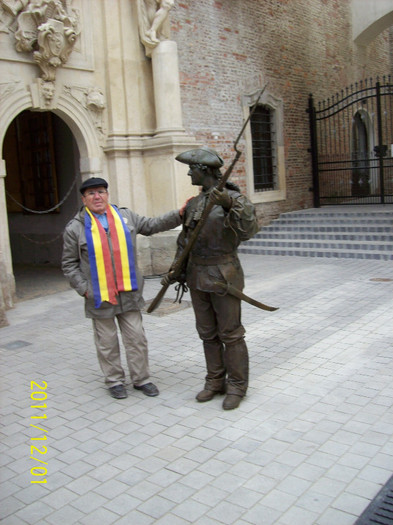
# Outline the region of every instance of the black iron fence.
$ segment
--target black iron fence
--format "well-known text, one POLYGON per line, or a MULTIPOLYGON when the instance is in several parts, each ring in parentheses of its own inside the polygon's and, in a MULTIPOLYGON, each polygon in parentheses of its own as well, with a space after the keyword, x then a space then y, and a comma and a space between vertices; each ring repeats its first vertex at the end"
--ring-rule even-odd
POLYGON ((308 109, 310 125, 314 199, 314 206, 332 205, 393 203, 393 80, 389 76, 375 82, 371 79, 364 80, 315 105, 313 95, 309 95, 309 105, 308 109))

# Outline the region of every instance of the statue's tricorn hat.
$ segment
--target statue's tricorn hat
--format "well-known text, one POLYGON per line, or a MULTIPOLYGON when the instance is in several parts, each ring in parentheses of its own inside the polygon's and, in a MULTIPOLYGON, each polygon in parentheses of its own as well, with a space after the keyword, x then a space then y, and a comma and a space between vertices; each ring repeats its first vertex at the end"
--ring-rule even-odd
POLYGON ((195 164, 199 164, 213 168, 218 168, 222 167, 224 163, 223 159, 219 156, 217 152, 212 149, 205 146, 201 146, 203 147, 190 150, 186 151, 176 156, 176 160, 182 163, 190 165, 195 164))
POLYGON ((108 184, 107 181, 101 178, 96 177, 92 177, 84 181, 80 187, 80 193, 83 194, 86 189, 96 187, 103 187, 108 188, 108 184))

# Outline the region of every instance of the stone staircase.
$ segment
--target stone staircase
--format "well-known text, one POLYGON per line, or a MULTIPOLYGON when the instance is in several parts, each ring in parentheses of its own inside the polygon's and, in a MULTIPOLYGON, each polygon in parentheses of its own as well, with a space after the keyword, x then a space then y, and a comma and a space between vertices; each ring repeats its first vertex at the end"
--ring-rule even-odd
POLYGON ((351 258, 389 260, 393 260, 393 205, 386 205, 376 206, 332 206, 285 213, 268 225, 262 228, 254 238, 241 244, 239 248, 239 253, 270 255, 279 255, 308 257, 351 258))

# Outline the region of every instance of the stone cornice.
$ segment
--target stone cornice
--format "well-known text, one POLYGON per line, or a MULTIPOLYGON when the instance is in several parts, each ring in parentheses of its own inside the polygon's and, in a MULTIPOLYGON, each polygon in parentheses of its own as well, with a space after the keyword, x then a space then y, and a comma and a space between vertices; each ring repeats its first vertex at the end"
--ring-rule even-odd
POLYGON ((132 135, 110 134, 108 137, 106 146, 104 148, 104 152, 108 154, 114 154, 117 152, 142 151, 149 151, 188 146, 192 147, 195 143, 195 138, 184 133, 177 133, 179 134, 150 136, 132 135))

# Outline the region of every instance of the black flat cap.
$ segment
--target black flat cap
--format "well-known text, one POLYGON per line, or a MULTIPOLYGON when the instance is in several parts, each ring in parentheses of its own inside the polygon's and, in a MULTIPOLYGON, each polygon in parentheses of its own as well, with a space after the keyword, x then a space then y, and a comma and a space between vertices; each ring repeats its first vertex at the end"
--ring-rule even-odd
POLYGON ((224 163, 223 159, 219 156, 217 152, 212 149, 205 146, 201 146, 203 147, 190 150, 186 151, 176 156, 176 160, 182 163, 190 165, 195 164, 199 164, 210 167, 215 168, 220 168, 224 163))
POLYGON ((92 177, 84 181, 80 187, 80 193, 83 194, 86 189, 96 187, 103 187, 108 188, 108 183, 104 179, 96 177, 92 177))

